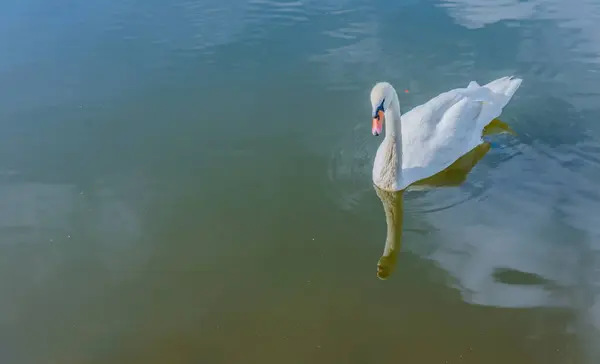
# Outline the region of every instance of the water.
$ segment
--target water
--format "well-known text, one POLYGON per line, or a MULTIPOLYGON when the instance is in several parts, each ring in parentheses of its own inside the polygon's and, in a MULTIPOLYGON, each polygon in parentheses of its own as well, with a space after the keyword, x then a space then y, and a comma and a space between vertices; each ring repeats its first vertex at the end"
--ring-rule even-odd
POLYGON ((600 5, 594 0, 538 0, 326 1, 213 0, 48 2, 11 0, 0 14, 0 293, 0 354, 2 363, 397 363, 596 363, 600 355, 600 229, 598 181, 600 177, 600 5), (386 237, 385 211, 370 182, 371 162, 380 139, 371 136, 368 93, 375 81, 388 80, 399 90, 404 111, 446 90, 512 74, 525 81, 501 117, 519 136, 492 136, 492 148, 459 187, 405 193, 404 199, 403 242, 394 273, 386 282, 376 279, 376 268, 386 237))

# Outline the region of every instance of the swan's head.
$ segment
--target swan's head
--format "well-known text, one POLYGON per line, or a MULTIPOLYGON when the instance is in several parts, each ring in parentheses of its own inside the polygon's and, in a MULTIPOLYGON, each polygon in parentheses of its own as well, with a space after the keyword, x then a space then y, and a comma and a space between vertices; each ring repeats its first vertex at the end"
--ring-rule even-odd
POLYGON ((384 122, 385 114, 392 102, 396 94, 392 85, 386 82, 379 82, 371 89, 370 99, 372 107, 372 131, 373 135, 377 136, 381 134, 384 122))

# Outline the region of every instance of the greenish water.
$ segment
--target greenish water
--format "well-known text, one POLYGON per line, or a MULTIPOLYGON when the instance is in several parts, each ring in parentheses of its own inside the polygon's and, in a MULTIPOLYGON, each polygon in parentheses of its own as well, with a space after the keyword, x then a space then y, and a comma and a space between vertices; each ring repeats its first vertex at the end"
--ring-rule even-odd
POLYGON ((600 124, 600 5, 594 0, 550 0, 274 1, 264 0, 74 1, 8 0, 0 14, 0 359, 2 363, 417 363, 595 363, 599 360, 600 296, 600 124), (387 80, 397 87, 405 111, 446 90, 513 74, 525 81, 501 117, 519 136, 490 136, 492 148, 460 187, 411 192, 404 195, 403 244, 393 276, 382 282, 375 271, 387 235, 384 209, 372 186, 370 172, 379 139, 370 134, 369 90, 376 81, 387 80))

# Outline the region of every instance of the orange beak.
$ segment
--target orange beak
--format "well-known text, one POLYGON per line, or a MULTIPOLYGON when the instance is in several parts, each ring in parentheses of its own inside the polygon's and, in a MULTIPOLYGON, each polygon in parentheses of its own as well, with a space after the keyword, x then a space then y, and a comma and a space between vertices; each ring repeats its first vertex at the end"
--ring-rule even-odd
POLYGON ((377 116, 373 118, 372 123, 372 134, 376 136, 380 135, 382 131, 382 127, 384 118, 384 112, 380 110, 377 112, 377 116))

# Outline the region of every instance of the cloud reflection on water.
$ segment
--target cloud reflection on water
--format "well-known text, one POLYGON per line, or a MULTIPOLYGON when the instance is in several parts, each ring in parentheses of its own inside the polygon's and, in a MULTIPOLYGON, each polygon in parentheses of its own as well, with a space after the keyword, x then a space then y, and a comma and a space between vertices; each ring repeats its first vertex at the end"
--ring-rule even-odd
MULTIPOLYGON (((523 207, 529 195, 515 193, 515 186, 507 189, 502 199, 519 199, 519 208, 504 211, 504 216, 493 214, 508 227, 522 227, 509 230, 501 227, 476 234, 490 237, 484 241, 478 241, 478 250, 472 253, 472 263, 450 269, 467 290, 480 293, 467 295, 474 302, 485 304, 516 306, 526 305, 575 307, 583 322, 588 322, 600 329, 600 282, 598 278, 600 271, 600 231, 596 228, 600 221, 596 221, 598 197, 595 181, 600 177, 598 158, 598 140, 600 129, 594 121, 598 116, 600 72, 600 3, 593 0, 578 0, 569 2, 558 0, 535 0, 524 2, 513 0, 443 0, 439 3, 457 23, 470 29, 482 28, 502 21, 528 20, 518 25, 524 27, 519 47, 518 61, 529 67, 534 82, 545 83, 553 95, 572 104, 577 110, 593 110, 583 118, 578 118, 573 126, 592 140, 568 146, 534 144, 534 148, 523 152, 527 159, 519 158, 512 173, 506 170, 511 164, 499 165, 493 175, 517 175, 531 180, 529 187, 542 193, 544 198, 529 201, 529 205, 537 211, 525 211, 523 207), (528 288, 526 295, 521 288, 505 291, 490 276, 493 266, 504 266, 540 274, 559 285, 551 289, 528 288), (570 234, 551 233, 558 223, 570 234), (548 239, 536 244, 535 234, 541 233, 548 239), (527 176, 533 170, 542 170, 546 173, 527 176)), ((449 253, 438 253, 437 258, 447 268, 452 265, 449 253)), ((468 229, 460 234, 464 240, 468 240, 468 229)), ((492 203, 494 198, 488 198, 485 203, 492 203)))
MULTIPOLYGON (((431 236, 417 236, 409 232, 404 240, 406 248, 433 261, 446 271, 466 302, 482 305, 517 308, 534 307, 552 307, 572 310, 577 316, 579 333, 586 334, 590 324, 600 328, 600 280, 600 251, 597 215, 598 194, 595 181, 600 180, 600 129, 597 124, 600 76, 600 2, 581 0, 572 3, 555 0, 537 0, 526 2, 514 0, 444 0, 438 5, 461 27, 469 29, 468 33, 453 30, 454 46, 462 51, 444 60, 444 50, 423 59, 419 45, 430 41, 426 34, 403 32, 369 20, 357 38, 343 37, 347 44, 313 58, 325 64, 332 84, 341 86, 349 82, 342 77, 348 73, 366 74, 364 82, 384 76, 394 81, 405 78, 418 80, 409 88, 416 91, 404 96, 409 105, 423 102, 442 89, 461 86, 457 84, 448 85, 448 78, 459 78, 466 81, 504 70, 491 68, 495 64, 510 68, 525 79, 524 85, 506 110, 504 118, 520 135, 515 144, 497 137, 492 151, 470 176, 466 184, 456 189, 407 194, 405 206, 408 217, 405 227, 408 231, 419 230, 418 224, 426 225, 431 236), (501 62, 485 53, 492 50, 478 44, 477 32, 486 32, 486 36, 507 34, 490 26, 500 22, 516 30, 493 46, 502 49, 501 62), (446 210, 426 213, 438 204, 457 199, 474 188, 473 184, 484 186, 480 196, 446 210), (392 47, 384 46, 393 29, 404 36, 392 47), (422 73, 426 63, 434 68, 438 79, 422 73), (418 85, 427 85, 421 94, 418 85), (411 47, 403 48, 405 42, 411 47)), ((345 189, 343 207, 351 210, 369 192, 359 187, 369 185, 373 150, 371 142, 353 128, 340 141, 333 154, 330 176, 345 189)), ((329 35, 341 34, 348 29, 341 26, 329 31, 329 35)), ((408 23, 413 14, 398 12, 408 23)))

